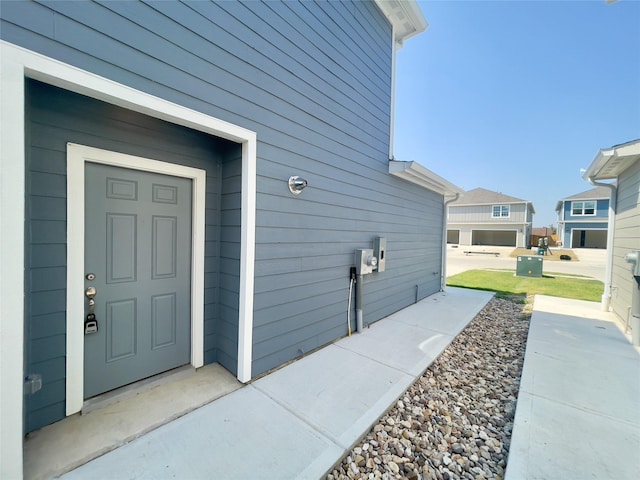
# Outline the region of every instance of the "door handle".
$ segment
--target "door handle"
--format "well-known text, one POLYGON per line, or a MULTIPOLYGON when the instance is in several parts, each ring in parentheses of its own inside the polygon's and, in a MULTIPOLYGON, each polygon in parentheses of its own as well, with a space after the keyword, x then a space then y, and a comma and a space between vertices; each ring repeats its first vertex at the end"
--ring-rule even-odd
POLYGON ((97 293, 96 287, 90 286, 85 291, 85 295, 89 300, 88 304, 89 306, 89 312, 86 317, 85 322, 85 335, 98 332, 98 325, 94 311, 95 306, 95 302, 94 298, 97 293))

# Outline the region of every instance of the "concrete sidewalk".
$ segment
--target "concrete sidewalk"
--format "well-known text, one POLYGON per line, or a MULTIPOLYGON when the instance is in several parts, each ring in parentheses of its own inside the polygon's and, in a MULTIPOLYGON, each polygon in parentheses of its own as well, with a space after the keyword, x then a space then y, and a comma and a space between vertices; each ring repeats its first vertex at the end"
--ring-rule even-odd
POLYGON ((536 296, 531 321, 506 473, 506 480, 558 479, 569 480, 599 479, 640 479, 640 355, 614 322, 612 313, 600 311, 600 303, 536 296))
POLYGON ((477 314, 493 296, 488 292, 451 288, 444 293, 435 294, 376 323, 362 333, 345 338, 159 428, 64 475, 63 479, 162 479, 166 478, 199 479, 245 479, 249 478, 282 479, 320 479, 349 452, 351 448, 477 314))

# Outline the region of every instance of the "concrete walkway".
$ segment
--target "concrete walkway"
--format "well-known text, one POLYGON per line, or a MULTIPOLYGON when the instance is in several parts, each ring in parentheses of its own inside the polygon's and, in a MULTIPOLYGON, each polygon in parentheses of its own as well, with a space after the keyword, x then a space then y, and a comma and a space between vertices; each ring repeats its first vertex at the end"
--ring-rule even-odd
POLYGON ((505 480, 561 479, 565 480, 606 479, 640 479, 640 354, 614 322, 612 313, 600 311, 600 303, 536 296, 531 322, 505 480))
MULTIPOLYGON (((444 349, 493 296, 486 292, 449 288, 372 325, 364 333, 345 338, 155 430, 61 477, 65 479, 238 479, 255 478, 282 479, 322 479, 444 349)), ((536 296, 530 329, 505 480, 559 479, 568 480, 640 478, 640 354, 620 331, 611 314, 600 311, 600 303, 536 296)))
POLYGON ((351 448, 414 381, 440 354, 491 298, 492 294, 479 291, 450 288, 375 323, 362 333, 345 338, 159 428, 64 475, 64 479, 234 479, 260 478, 269 479, 320 479, 349 452, 351 448))

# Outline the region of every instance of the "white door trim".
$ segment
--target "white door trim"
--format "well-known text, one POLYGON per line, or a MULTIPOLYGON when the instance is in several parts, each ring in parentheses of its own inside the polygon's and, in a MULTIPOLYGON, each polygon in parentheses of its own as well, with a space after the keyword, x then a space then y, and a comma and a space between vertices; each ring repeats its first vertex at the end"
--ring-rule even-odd
POLYGON ((85 210, 85 166, 87 162, 103 164, 191 179, 193 196, 192 213, 191 298, 191 365, 197 368, 204 364, 204 263, 205 228, 206 171, 198 169, 76 144, 67 143, 67 198, 74 201, 67 201, 67 308, 66 337, 67 358, 66 367, 66 414, 70 415, 81 410, 83 405, 84 353, 84 341, 83 324, 85 306, 84 289, 85 266, 84 262, 85 210))
POLYGON ((241 127, 145 93, 34 52, 0 40, 0 201, 0 247, 3 252, 11 251, 12 255, 2 255, 0 262, 0 406, 0 478, 20 477, 22 473, 22 440, 24 329, 24 267, 25 135, 24 128, 25 78, 32 78, 131 110, 240 143, 242 147, 242 203, 239 341, 238 350, 238 380, 248 382, 251 377, 255 243, 256 173, 256 133, 241 127))

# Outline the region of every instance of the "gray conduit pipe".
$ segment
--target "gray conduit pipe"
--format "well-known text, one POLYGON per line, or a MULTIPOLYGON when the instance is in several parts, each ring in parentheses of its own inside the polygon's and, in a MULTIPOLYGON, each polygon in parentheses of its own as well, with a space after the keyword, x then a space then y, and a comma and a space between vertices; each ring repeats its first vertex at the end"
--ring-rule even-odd
POLYGON ((356 332, 361 333, 364 327, 363 322, 363 310, 362 306, 363 288, 363 275, 358 274, 356 277, 355 285, 356 283, 356 297, 355 301, 356 315, 356 332))
POLYGON ((352 297, 353 285, 355 281, 355 279, 354 278, 350 278, 349 292, 348 305, 347 316, 348 332, 348 336, 352 335, 351 319, 352 303, 352 297))

